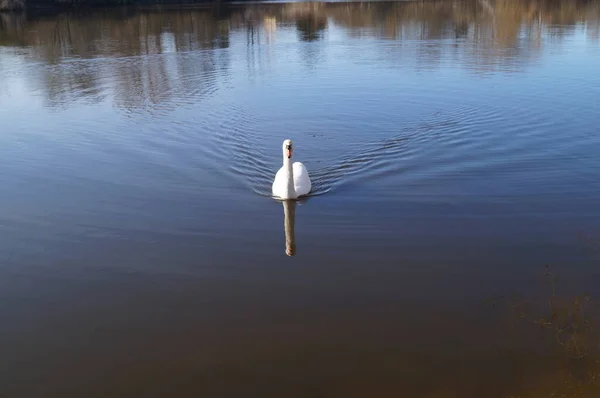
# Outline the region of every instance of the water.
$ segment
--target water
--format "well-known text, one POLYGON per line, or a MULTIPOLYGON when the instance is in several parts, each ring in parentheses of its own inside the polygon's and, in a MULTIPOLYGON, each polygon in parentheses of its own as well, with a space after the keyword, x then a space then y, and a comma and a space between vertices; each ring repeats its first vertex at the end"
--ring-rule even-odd
MULTIPOLYGON (((0 397, 57 396, 292 396, 533 397, 557 394, 597 396, 596 328, 572 330, 579 318, 565 316, 573 297, 587 293, 594 299, 600 295, 596 239, 600 238, 600 146, 599 127, 600 3, 592 1, 445 1, 441 2, 240 4, 202 7, 93 10, 55 15, 0 15, 0 397), (313 194, 298 203, 282 203, 269 197, 272 178, 281 164, 281 143, 293 139, 296 159, 305 163, 313 179, 313 194), (553 285, 545 279, 546 265, 557 275, 555 302, 547 308, 553 285), (515 300, 528 302, 526 317, 515 316, 515 300), (555 314, 551 324, 542 329, 530 321, 555 314)), ((586 320, 598 312, 585 309, 586 320)))

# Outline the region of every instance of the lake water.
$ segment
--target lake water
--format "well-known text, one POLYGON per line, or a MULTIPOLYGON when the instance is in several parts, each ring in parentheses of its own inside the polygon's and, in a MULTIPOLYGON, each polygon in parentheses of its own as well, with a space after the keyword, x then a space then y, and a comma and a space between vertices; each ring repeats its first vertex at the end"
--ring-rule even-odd
POLYGON ((600 173, 600 1, 481 1, 251 4, 96 10, 57 14, 0 14, 0 396, 5 397, 248 397, 497 397, 598 396, 598 327, 594 300, 599 297, 600 173), (271 180, 282 162, 281 142, 289 137, 295 143, 294 159, 304 162, 313 179, 313 194, 298 203, 283 203, 270 198, 271 180), (581 295, 590 294, 584 310, 576 312, 581 295), (555 282, 545 276, 548 265, 555 282))

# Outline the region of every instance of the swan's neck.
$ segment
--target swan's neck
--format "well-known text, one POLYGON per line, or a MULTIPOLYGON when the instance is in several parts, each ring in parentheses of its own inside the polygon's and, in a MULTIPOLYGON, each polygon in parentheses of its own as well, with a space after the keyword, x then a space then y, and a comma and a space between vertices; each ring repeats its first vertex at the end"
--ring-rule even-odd
POLYGON ((283 201, 284 213, 284 221, 286 248, 286 253, 288 256, 292 256, 296 254, 295 231, 294 225, 295 223, 295 212, 296 202, 292 200, 292 201, 283 201))
POLYGON ((297 197, 294 186, 294 180, 292 163, 291 159, 284 155, 283 160, 283 167, 286 172, 286 198, 295 198, 297 197))

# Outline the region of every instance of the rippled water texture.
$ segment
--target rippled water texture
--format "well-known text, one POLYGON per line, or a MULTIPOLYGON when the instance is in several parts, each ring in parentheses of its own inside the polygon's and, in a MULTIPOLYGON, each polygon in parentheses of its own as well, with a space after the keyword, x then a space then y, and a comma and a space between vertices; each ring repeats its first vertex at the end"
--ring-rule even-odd
POLYGON ((600 199, 600 3, 596 1, 469 1, 253 4, 93 10, 56 14, 0 14, 0 396, 13 397, 199 397, 499 397, 599 397, 600 324, 594 301, 599 297, 600 199), (313 180, 312 195, 296 203, 271 199, 271 182, 282 161, 282 140, 294 140, 294 159, 304 162, 313 180))

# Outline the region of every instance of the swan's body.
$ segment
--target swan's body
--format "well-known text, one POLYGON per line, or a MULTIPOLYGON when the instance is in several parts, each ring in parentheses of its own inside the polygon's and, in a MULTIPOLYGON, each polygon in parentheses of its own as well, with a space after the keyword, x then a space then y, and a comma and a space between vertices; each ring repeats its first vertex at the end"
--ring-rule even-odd
POLYGON ((285 140, 283 144, 283 165, 278 171, 275 176, 272 187, 273 196, 283 199, 295 199, 301 196, 306 195, 310 192, 312 186, 308 172, 305 166, 300 162, 294 162, 293 164, 291 159, 293 150, 291 140, 285 140))

